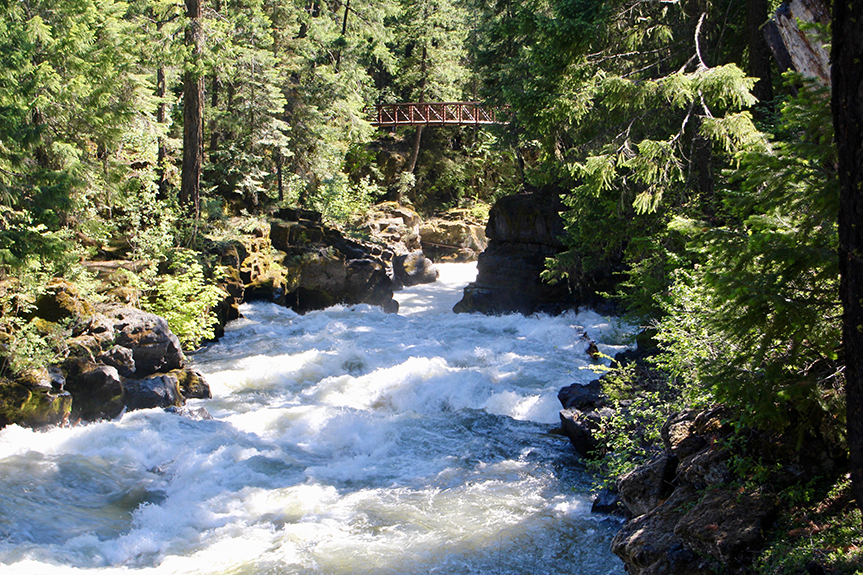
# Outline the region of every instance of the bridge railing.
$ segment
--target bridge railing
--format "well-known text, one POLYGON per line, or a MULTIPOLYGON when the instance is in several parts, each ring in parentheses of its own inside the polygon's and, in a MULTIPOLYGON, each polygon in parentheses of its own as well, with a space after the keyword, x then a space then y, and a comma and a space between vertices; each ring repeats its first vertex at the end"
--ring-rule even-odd
POLYGON ((384 127, 428 125, 432 126, 457 125, 507 124, 509 120, 509 111, 505 108, 486 107, 477 102, 423 102, 413 103, 380 104, 370 109, 368 119, 373 126, 384 127))

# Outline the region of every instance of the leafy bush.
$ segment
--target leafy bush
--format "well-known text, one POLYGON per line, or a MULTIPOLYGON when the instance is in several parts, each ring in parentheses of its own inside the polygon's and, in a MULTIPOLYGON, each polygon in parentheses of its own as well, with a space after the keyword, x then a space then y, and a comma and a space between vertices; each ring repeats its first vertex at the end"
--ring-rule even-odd
POLYGON ((202 265, 197 260, 192 252, 185 250, 177 250, 173 252, 170 266, 171 274, 157 275, 155 267, 150 267, 138 275, 131 275, 131 284, 142 292, 138 303, 141 309, 154 313, 166 319, 171 329, 178 337, 184 349, 196 349, 202 342, 214 338, 217 319, 212 308, 226 296, 219 288, 207 282, 202 265))

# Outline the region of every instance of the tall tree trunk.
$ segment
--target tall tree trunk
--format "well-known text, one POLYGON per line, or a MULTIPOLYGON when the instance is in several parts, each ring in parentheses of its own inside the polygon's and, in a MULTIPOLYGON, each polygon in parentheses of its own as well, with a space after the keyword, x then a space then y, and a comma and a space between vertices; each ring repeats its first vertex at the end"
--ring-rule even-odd
POLYGON ((759 110, 768 111, 772 108, 773 96, 771 66, 771 52, 766 40, 763 28, 768 19, 769 4, 767 0, 748 0, 747 7, 747 20, 749 52, 749 67, 748 71, 750 76, 758 79, 753 88, 753 94, 759 101, 759 110))
MULTIPOLYGON (((157 160, 158 188, 158 197, 161 199, 167 199, 167 192, 168 186, 166 165, 167 157, 167 139, 164 134, 160 134, 158 139, 157 160)), ((157 70, 157 95, 159 102, 157 109, 157 122, 164 125, 167 121, 167 116, 166 111, 167 105, 165 101, 166 93, 166 76, 164 66, 160 65, 157 70)))
POLYGON ((209 137, 208 151, 211 156, 218 150, 220 139, 220 132, 217 120, 213 112, 217 109, 219 101, 219 90, 222 82, 214 71, 210 76, 211 116, 209 123, 210 139, 209 137))
POLYGON ((185 34, 185 43, 192 48, 192 61, 188 63, 184 78, 184 122, 183 159, 179 202, 189 210, 191 216, 197 221, 200 213, 200 182, 203 159, 203 100, 204 88, 203 77, 198 69, 201 59, 203 40, 201 0, 185 0, 189 22, 185 34))
POLYGON ((416 130, 411 154, 407 171, 411 173, 415 171, 416 166, 419 152, 421 146, 421 142, 422 134, 424 129, 424 125, 419 125, 416 130))
MULTIPOLYGON (((427 81, 427 58, 428 56, 427 47, 423 45, 421 60, 420 90, 418 100, 420 102, 424 102, 425 98, 425 92, 427 81)), ((415 170, 420 148, 422 135, 424 127, 425 126, 421 125, 417 127, 412 152, 409 163, 408 170, 412 174, 415 170)))
POLYGON ((838 167, 840 186, 839 239, 840 272, 841 276, 840 290, 843 309, 843 338, 849 451, 853 492, 859 508, 863 511, 863 96, 863 33, 863 0, 845 0, 834 3, 832 57, 832 108, 838 155, 838 167))
MULTIPOLYGON (((341 41, 346 42, 347 22, 350 9, 350 0, 346 0, 344 8, 344 12, 342 25, 341 32, 341 41)), ((336 52, 335 63, 334 71, 338 74, 340 66, 342 51, 342 47, 340 46, 336 52)))

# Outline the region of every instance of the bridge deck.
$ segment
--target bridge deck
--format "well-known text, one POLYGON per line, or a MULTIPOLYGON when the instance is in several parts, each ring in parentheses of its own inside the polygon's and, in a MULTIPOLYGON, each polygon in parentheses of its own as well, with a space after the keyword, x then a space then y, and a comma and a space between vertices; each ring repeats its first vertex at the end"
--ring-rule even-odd
POLYGON ((419 103, 404 103, 376 105, 374 109, 369 111, 369 120, 372 125, 380 127, 411 126, 425 125, 429 126, 503 124, 508 123, 508 114, 505 109, 497 108, 488 108, 476 102, 423 102, 419 103))

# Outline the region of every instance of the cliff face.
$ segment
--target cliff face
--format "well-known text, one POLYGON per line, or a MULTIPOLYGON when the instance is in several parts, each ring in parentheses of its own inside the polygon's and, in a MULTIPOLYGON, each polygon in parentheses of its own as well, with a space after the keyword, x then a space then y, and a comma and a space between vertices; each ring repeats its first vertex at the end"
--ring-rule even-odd
POLYGON ((559 253, 564 247, 560 239, 564 231, 560 212, 563 208, 558 198, 553 194, 526 193, 503 197, 491 209, 485 233, 489 240, 488 246, 478 257, 478 273, 476 281, 466 287, 463 299, 454 308, 455 312, 507 313, 514 312, 528 314, 538 311, 550 311, 554 308, 573 304, 565 285, 550 285, 541 281, 540 274, 545 268, 545 259, 559 253))

